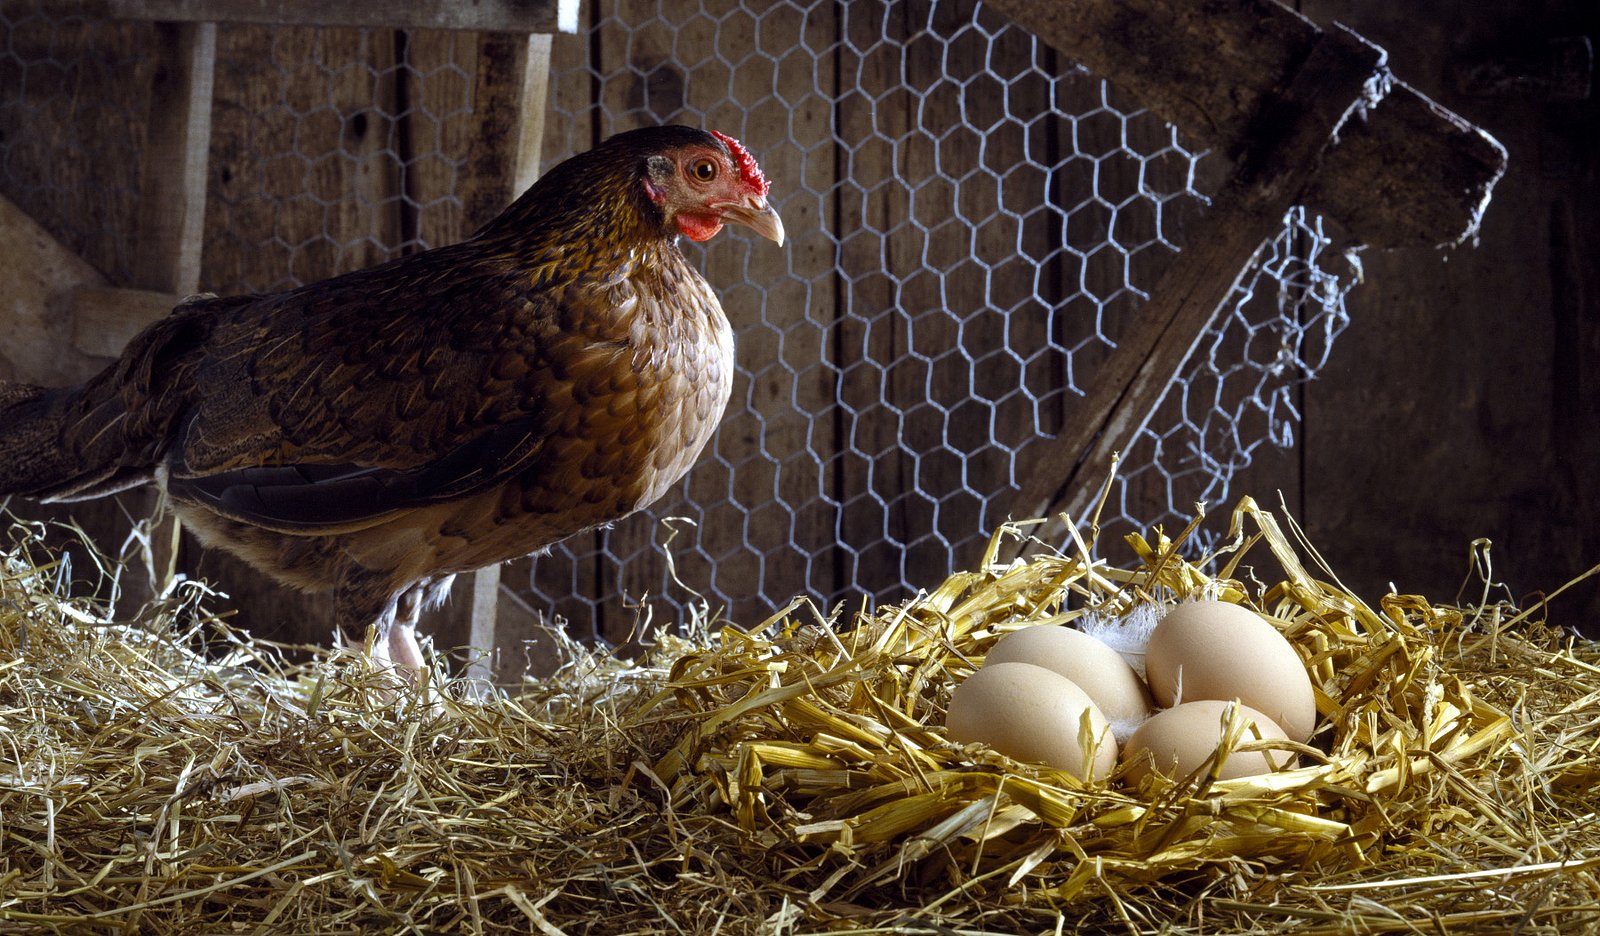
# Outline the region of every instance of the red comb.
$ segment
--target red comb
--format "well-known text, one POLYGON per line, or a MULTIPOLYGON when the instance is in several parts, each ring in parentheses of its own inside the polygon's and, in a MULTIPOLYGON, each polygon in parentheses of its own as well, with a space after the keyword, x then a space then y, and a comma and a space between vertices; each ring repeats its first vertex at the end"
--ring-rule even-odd
POLYGON ((713 130, 709 131, 728 148, 739 170, 741 179, 753 189, 757 195, 766 196, 769 190, 769 185, 755 159, 739 141, 722 133, 713 130))

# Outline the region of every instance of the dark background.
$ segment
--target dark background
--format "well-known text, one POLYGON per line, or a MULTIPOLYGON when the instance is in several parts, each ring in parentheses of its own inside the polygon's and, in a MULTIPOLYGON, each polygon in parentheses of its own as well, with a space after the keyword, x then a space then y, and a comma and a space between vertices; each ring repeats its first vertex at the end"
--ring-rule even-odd
MULTIPOLYGON (((1555 589, 1600 562, 1600 191, 1596 177, 1600 124, 1592 77, 1564 64, 1576 44, 1600 40, 1600 4, 1578 0, 1508 4, 1355 0, 1307 0, 1298 9, 1318 23, 1341 21, 1386 49, 1395 75, 1493 134, 1509 151, 1509 168, 1493 194, 1477 243, 1444 254, 1421 250, 1367 251, 1364 283, 1351 294, 1353 324, 1336 343, 1327 372, 1304 388, 1305 422, 1297 448, 1258 467, 1259 485, 1242 479, 1240 491, 1280 485, 1330 566, 1360 595, 1381 595, 1387 586, 1449 600, 1467 574, 1469 545, 1479 536, 1493 541, 1494 575, 1519 596, 1555 589)), ((1600 582, 1591 579, 1556 599, 1550 618, 1600 636, 1600 582)))

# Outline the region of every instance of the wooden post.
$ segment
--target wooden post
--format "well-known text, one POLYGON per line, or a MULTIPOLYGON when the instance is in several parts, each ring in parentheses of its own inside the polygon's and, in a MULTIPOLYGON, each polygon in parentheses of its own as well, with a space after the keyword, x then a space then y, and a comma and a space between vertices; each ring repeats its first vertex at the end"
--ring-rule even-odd
POLYGON ((206 193, 217 27, 215 23, 158 23, 157 71, 150 105, 147 141, 143 158, 135 268, 139 287, 183 296, 198 292, 206 193))
MULTIPOLYGON (((549 84, 551 35, 534 34, 527 37, 525 54, 521 55, 520 92, 514 127, 515 139, 510 170, 505 177, 510 187, 509 194, 500 196, 494 210, 498 212, 534 183, 539 173, 546 102, 549 84)), ((486 685, 492 681, 502 568, 497 564, 479 570, 472 575, 469 618, 469 645, 473 649, 464 673, 469 679, 486 685)), ((470 219, 474 227, 485 219, 470 219)), ((480 72, 489 65, 486 56, 480 72)), ((485 36, 484 42, 493 41, 495 37, 485 36)))
MULTIPOLYGON (((216 23, 157 23, 156 69, 150 102, 147 135, 142 164, 133 287, 179 297, 198 293, 202 255, 217 34, 216 23)), ((124 583, 124 608, 134 609, 158 595, 175 572, 179 542, 179 523, 152 491, 139 494, 139 505, 148 507, 137 515, 149 517, 148 546, 152 579, 147 582, 135 578, 124 583)), ((74 330, 81 331, 84 323, 74 321, 74 330)))
POLYGON ((529 35, 522 83, 519 131, 514 160, 510 198, 514 200, 535 182, 539 174, 545 124, 545 112, 549 94, 552 36, 547 33, 529 35))

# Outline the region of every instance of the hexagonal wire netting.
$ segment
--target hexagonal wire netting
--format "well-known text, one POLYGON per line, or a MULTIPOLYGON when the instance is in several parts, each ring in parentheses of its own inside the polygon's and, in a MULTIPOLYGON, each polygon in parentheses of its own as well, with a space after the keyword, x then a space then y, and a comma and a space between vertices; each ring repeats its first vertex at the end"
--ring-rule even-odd
MULTIPOLYGON (((625 635, 641 601, 670 619, 698 600, 752 625, 799 594, 821 603, 897 598, 976 564, 993 529, 1006 520, 1035 443, 1056 433, 1170 259, 1186 219, 1205 209, 1212 165, 1160 121, 1002 18, 970 2, 601 2, 585 4, 586 33, 555 37, 544 165, 634 125, 683 121, 741 137, 762 162, 792 240, 781 249, 734 234, 686 248, 719 291, 737 332, 739 372, 727 419, 699 465, 663 502, 607 531, 574 539, 538 560, 527 586, 508 581, 517 599, 610 637, 625 635)), ((475 61, 471 42, 446 33, 224 27, 220 34, 204 288, 225 292, 278 290, 461 237, 462 198, 455 185, 472 143, 475 61)), ((1135 527, 1186 520, 1196 500, 1223 501, 1233 475, 1262 444, 1289 445, 1298 419, 1293 388, 1316 373, 1347 320, 1344 297, 1353 279, 1317 220, 1294 211, 1245 277, 1223 316, 1123 462, 1111 505, 1119 521, 1135 527)), ((0 163, 2 190, 117 279, 127 268, 125 231, 138 184, 125 167, 73 167, 71 154, 104 151, 81 136, 116 134, 139 146, 141 115, 116 92, 149 65, 139 53, 150 26, 98 23, 34 0, 0 0, 0 88, 0 163), (91 196, 69 182, 97 179, 91 196), (52 140, 20 130, 56 127, 52 140)))
MULTIPOLYGON (((1034 442, 1053 436, 1175 252, 1176 233, 1207 201, 1206 162, 1168 126, 1005 19, 973 3, 702 3, 595 3, 585 42, 556 63, 549 153, 575 153, 608 134, 647 123, 675 121, 713 127, 739 137, 762 159, 793 241, 782 253, 734 236, 690 248, 719 290, 738 333, 740 372, 732 406, 714 446, 673 498, 601 537, 542 560, 533 582, 534 603, 581 619, 589 610, 568 600, 597 568, 619 570, 622 591, 680 601, 693 591, 751 625, 798 593, 820 601, 887 599, 935 585, 952 569, 975 567, 990 535, 1010 514, 1034 442), (674 570, 653 560, 669 535, 674 570), (663 517, 693 521, 664 535, 663 517)), ((1318 371, 1347 320, 1343 298, 1353 279, 1318 221, 1296 210, 1260 256, 1161 409, 1124 457, 1109 513, 1131 528, 1188 520, 1197 501, 1223 501, 1233 474, 1264 444, 1290 445, 1299 418, 1293 389, 1318 371)))

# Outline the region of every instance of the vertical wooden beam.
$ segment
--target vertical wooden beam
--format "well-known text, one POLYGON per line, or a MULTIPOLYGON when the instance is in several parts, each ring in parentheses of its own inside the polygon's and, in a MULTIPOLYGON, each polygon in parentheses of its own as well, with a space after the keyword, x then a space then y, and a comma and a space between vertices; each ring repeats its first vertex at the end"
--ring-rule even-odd
POLYGON ((482 34, 476 43, 476 72, 473 84, 473 110, 460 195, 465 213, 463 236, 494 218, 538 177, 549 84, 551 37, 544 34, 525 36, 502 34, 482 34))
POLYGON ((134 286, 186 296, 197 292, 201 262, 217 34, 216 23, 157 24, 157 66, 149 113, 148 136, 143 158, 134 286))
POLYGON ((526 58, 523 70, 519 130, 513 165, 511 199, 518 197, 537 180, 540 169, 540 161, 544 137, 546 105, 549 97, 552 36, 548 34, 533 34, 528 37, 526 58))
MULTIPOLYGON (((547 34, 528 35, 525 56, 521 57, 520 93, 516 108, 517 124, 508 176, 511 187, 506 203, 521 195, 537 178, 540 165, 546 104, 549 86, 551 36, 547 34)), ((465 672, 468 678, 486 685, 492 680, 497 624, 500 606, 501 566, 497 564, 479 570, 473 574, 469 616, 469 644, 472 650, 465 672)))
MULTIPOLYGON (((217 34, 215 22, 157 23, 156 63, 142 163, 134 267, 135 287, 182 296, 198 293, 203 247, 217 34)), ((146 557, 153 574, 148 582, 137 578, 124 582, 123 608, 133 610, 159 595, 176 570, 180 539, 180 526, 153 493, 139 493, 135 516, 150 517, 146 557)))

